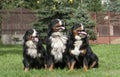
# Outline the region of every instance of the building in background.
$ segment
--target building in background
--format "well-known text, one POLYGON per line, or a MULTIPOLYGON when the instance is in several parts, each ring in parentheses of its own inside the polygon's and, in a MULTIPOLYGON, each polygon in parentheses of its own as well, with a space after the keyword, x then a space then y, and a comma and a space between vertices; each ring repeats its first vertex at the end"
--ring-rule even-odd
POLYGON ((0 10, 0 13, 2 17, 1 30, 1 40, 3 44, 22 44, 23 42, 23 35, 25 34, 26 30, 27 30, 33 27, 33 23, 37 20, 37 16, 36 18, 34 11, 33 13, 30 9, 17 8, 17 9, 11 11, 5 10, 0 10))

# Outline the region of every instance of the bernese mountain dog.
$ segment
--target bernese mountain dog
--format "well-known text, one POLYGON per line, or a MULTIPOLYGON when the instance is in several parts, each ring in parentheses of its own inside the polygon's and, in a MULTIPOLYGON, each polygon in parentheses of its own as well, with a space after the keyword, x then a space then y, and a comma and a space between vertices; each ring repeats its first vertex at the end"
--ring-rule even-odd
POLYGON ((88 37, 88 35, 86 31, 85 32, 85 27, 81 24, 76 24, 74 25, 73 25, 72 29, 71 27, 69 42, 68 40, 69 46, 69 51, 70 57, 68 65, 70 71, 71 70, 72 70, 76 67, 83 67, 85 71, 88 71, 89 68, 97 67, 98 65, 98 58, 95 53, 94 54, 90 46, 88 40, 89 42, 88 37))
POLYGON ((63 20, 57 19, 53 19, 49 25, 48 26, 48 34, 46 42, 47 55, 47 59, 48 58, 46 62, 48 62, 46 64, 46 68, 50 69, 48 70, 53 70, 54 66, 56 68, 64 68, 65 64, 66 64, 65 61, 65 57, 67 50, 67 42, 68 38, 66 32, 65 22, 63 20))
POLYGON ((42 46, 42 42, 40 36, 39 31, 35 29, 29 29, 29 31, 28 29, 23 37, 24 41, 23 46, 23 57, 24 71, 27 71, 32 68, 40 68, 44 67, 44 60, 46 53, 44 47, 42 46))

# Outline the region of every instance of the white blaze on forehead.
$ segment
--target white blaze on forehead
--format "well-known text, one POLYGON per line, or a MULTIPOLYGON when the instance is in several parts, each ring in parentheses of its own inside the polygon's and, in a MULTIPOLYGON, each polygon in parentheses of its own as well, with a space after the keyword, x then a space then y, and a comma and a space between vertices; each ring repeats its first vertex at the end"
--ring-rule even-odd
POLYGON ((81 29, 84 30, 84 27, 82 23, 81 25, 81 29))
POLYGON ((58 20, 60 25, 62 25, 62 22, 59 18, 58 20))
POLYGON ((37 32, 34 28, 33 30, 33 32, 32 36, 37 36, 37 32))

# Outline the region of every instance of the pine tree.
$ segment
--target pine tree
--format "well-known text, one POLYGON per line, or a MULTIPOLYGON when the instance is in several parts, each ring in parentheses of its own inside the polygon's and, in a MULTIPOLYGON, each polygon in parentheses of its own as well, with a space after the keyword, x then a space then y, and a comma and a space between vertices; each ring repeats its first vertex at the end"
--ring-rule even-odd
POLYGON ((107 7, 106 6, 107 11, 112 12, 120 12, 120 1, 118 0, 114 0, 110 2, 107 7))
POLYGON ((102 10, 102 7, 101 0, 84 0, 85 4, 86 2, 87 8, 90 12, 98 12, 102 10))
POLYGON ((93 21, 91 19, 87 11, 85 6, 82 4, 81 3, 79 0, 48 0, 50 1, 46 0, 41 0, 40 3, 40 9, 37 10, 38 15, 39 19, 34 25, 34 27, 40 30, 41 32, 41 37, 42 35, 44 39, 47 35, 47 31, 46 33, 48 25, 52 19, 59 18, 64 20, 67 26, 68 32, 69 34, 69 31, 73 24, 80 23, 82 23, 87 29, 90 35, 92 34, 92 36, 90 36, 90 39, 94 40, 96 39, 95 34, 92 29, 93 29, 95 25, 93 21))

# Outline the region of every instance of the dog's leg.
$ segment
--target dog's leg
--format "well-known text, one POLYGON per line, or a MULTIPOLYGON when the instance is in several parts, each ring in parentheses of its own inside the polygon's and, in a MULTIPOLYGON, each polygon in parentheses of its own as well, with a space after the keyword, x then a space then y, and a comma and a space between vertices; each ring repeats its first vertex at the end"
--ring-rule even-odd
POLYGON ((70 71, 74 70, 74 68, 76 61, 73 61, 70 66, 69 72, 70 71))
POLYGON ((52 71, 54 66, 54 64, 52 63, 49 68, 49 71, 52 71))
POLYGON ((68 69, 70 69, 70 62, 67 63, 68 69))
POLYGON ((26 72, 30 70, 30 64, 29 60, 25 57, 23 61, 24 67, 24 71, 26 72))
POLYGON ((88 70, 88 66, 86 66, 85 63, 83 67, 85 72, 89 71, 88 70))
POLYGON ((25 67, 24 70, 25 72, 29 71, 30 68, 29 67, 25 67))
POLYGON ((88 70, 88 62, 86 58, 84 58, 83 63, 83 67, 85 72, 89 71, 88 70))
POLYGON ((93 61, 93 62, 90 67, 90 68, 94 68, 96 64, 96 61, 93 61))
POLYGON ((45 69, 49 68, 48 67, 47 64, 44 64, 45 69))

